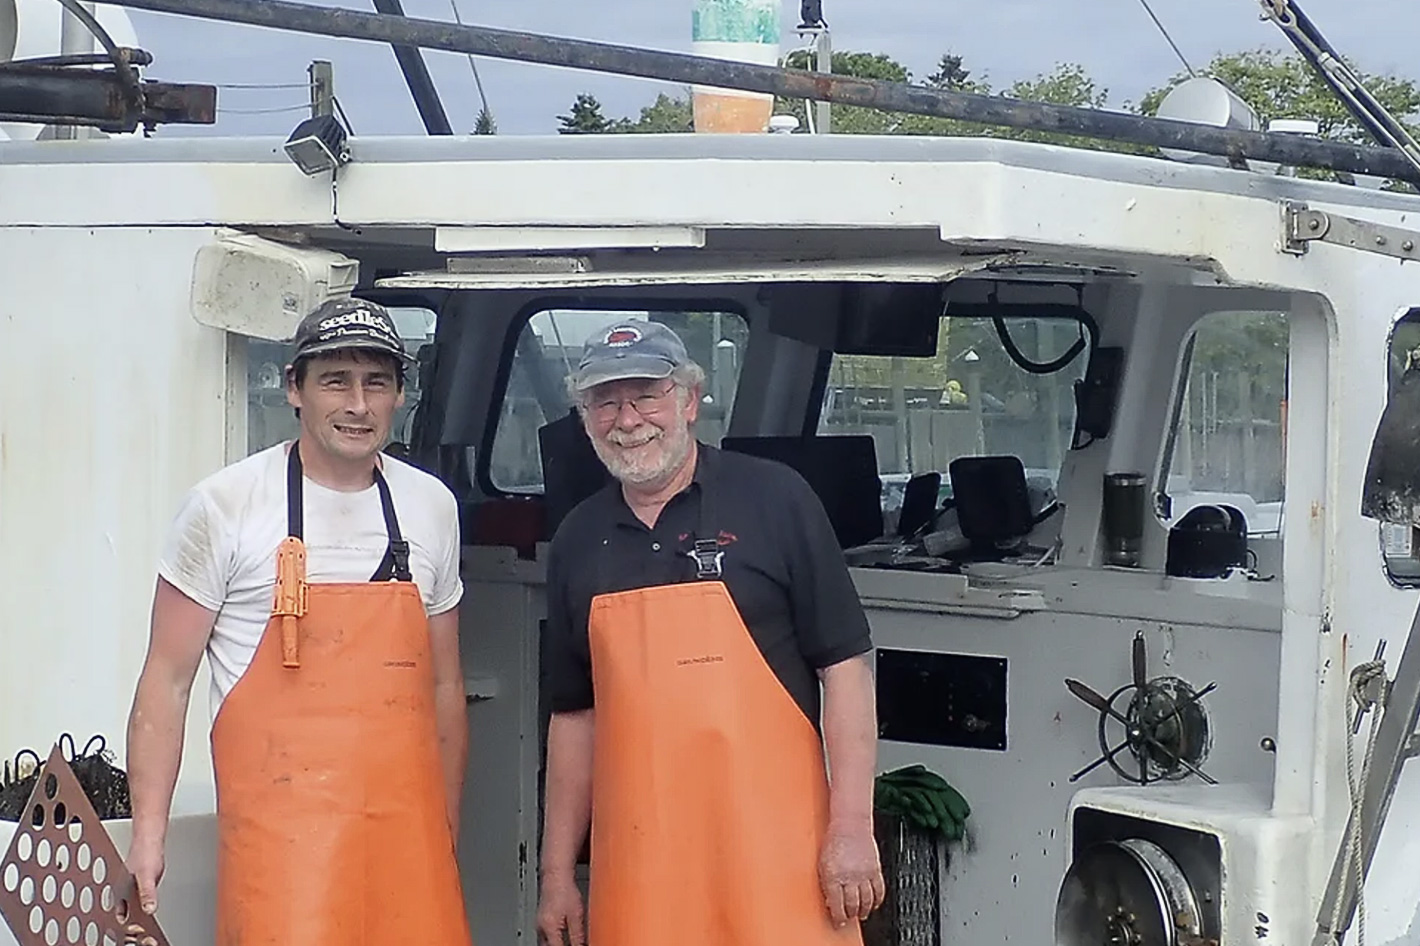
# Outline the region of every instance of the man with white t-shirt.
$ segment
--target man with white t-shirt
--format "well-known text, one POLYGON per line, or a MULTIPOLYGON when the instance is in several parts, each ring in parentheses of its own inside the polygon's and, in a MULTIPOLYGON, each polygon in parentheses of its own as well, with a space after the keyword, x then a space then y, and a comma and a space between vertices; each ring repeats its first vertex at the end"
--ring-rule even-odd
POLYGON ((300 421, 299 439, 264 450, 213 474, 187 493, 160 559, 148 654, 137 688, 128 733, 128 770, 133 802, 133 831, 128 858, 142 910, 153 913, 164 864, 164 840, 181 754, 184 720, 192 683, 204 651, 212 673, 212 744, 219 828, 217 941, 225 946, 365 946, 394 942, 466 946, 470 942, 454 849, 467 743, 466 705, 458 647, 459 535, 454 497, 438 479, 380 452, 401 403, 407 356, 389 313, 373 303, 344 298, 326 303, 300 323, 287 376, 288 399, 300 421))

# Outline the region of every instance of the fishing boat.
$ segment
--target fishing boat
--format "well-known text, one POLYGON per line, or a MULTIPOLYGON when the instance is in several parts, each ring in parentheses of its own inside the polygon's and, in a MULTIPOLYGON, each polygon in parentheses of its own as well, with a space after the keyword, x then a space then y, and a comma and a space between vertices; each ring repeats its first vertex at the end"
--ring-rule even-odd
MULTIPOLYGON (((1410 389, 1420 334, 1420 195, 1293 174, 1299 156, 1344 164, 1343 148, 1296 136, 1182 121, 1136 126, 1160 135, 1197 128, 1173 159, 996 139, 797 134, 349 137, 335 117, 315 115, 285 139, 114 137, 0 142, 0 753, 104 736, 117 764, 147 636, 156 557, 182 493, 210 472, 294 434, 281 371, 296 321, 326 298, 352 294, 390 306, 418 363, 391 450, 441 477, 459 499, 466 589, 463 643, 471 742, 459 855, 474 941, 487 946, 533 942, 546 718, 539 658, 546 546, 560 518, 596 481, 560 382, 585 337, 629 312, 675 326, 708 373, 699 437, 794 465, 824 501, 874 630, 881 771, 922 763, 971 802, 963 838, 936 841, 929 942, 1100 944, 1420 944, 1420 783, 1402 777, 1420 703, 1420 641, 1413 643, 1420 556, 1409 485, 1393 479, 1417 444, 1376 436, 1386 404, 1410 389)), ((215 825, 205 668, 193 693, 158 922, 172 943, 212 943, 215 825)), ((48 825, 0 822, 0 899, 39 942, 97 942, 129 896, 85 868, 95 909, 74 925, 35 848, 48 825)), ((710 60, 651 53, 624 69, 675 70, 707 87, 809 81, 768 64, 714 74, 710 60)), ((1349 148, 1357 173, 1415 181, 1403 147, 1349 148)), ((361 13, 322 30, 389 29, 385 40, 439 49, 397 16, 361 13)), ((295 4, 200 0, 193 14, 256 18, 295 4)), ((817 77, 816 97, 846 103, 879 87, 817 77)), ((127 821, 102 822, 122 853, 127 821)), ((201 93, 165 90, 201 112, 201 93)))

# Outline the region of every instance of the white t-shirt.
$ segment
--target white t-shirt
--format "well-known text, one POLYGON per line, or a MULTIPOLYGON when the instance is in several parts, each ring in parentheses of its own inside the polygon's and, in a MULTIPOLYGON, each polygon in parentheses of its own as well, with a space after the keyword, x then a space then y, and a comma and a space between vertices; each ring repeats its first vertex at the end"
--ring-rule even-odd
MULTIPOLYGON (((287 535, 287 443, 259 452, 208 477, 189 491, 170 531, 157 568, 160 576, 193 600, 218 614, 206 649, 212 677, 211 712, 214 719, 223 699, 247 668, 262 637, 273 606, 277 549, 287 535)), ((410 569, 429 616, 446 612, 459 604, 463 590, 459 567, 460 541, 455 498, 439 479, 394 458, 382 456, 382 471, 390 490, 401 534, 410 545, 410 569)), ((303 493, 303 528, 308 582, 315 583, 368 582, 384 557, 389 541, 376 486, 357 492, 334 491, 305 478, 303 493)))

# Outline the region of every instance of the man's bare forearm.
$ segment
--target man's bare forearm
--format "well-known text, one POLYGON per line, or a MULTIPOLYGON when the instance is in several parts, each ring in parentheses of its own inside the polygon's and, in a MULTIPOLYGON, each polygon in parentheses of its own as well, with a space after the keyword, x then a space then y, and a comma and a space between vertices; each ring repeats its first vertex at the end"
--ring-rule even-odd
POLYGON ((866 656, 852 658, 822 671, 824 687, 823 708, 823 727, 830 774, 830 824, 847 829, 872 827, 873 785, 876 769, 877 730, 873 678, 866 656))
POLYGON ((145 671, 138 684, 127 730, 127 765, 132 807, 134 841, 161 845, 165 838, 176 783, 180 769, 187 708, 190 696, 190 684, 164 678, 163 673, 145 671))
POLYGON ((554 714, 549 725, 544 835, 539 872, 544 876, 572 873, 590 824, 591 814, 594 709, 554 714))
POLYGON ((456 838, 459 828, 463 785, 467 765, 468 743, 467 700, 462 681, 437 685, 435 693, 436 726, 445 787, 449 822, 456 838))

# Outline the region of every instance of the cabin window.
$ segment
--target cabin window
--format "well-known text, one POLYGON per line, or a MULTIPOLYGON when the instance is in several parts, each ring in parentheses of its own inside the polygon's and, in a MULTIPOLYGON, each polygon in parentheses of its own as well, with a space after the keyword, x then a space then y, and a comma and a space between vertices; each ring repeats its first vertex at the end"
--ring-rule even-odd
MULTIPOLYGON (((962 456, 1014 455, 1020 459, 1030 482, 1053 489, 1072 440, 1075 421, 1074 384, 1083 377, 1088 363, 1088 345, 1050 374, 1027 371, 1011 356, 991 318, 949 316, 941 322, 936 353, 933 357, 833 356, 818 425, 820 435, 872 435, 883 487, 883 509, 890 530, 901 505, 906 482, 915 474, 942 473, 939 502, 950 498, 949 463, 962 456)), ((1019 355, 1039 366, 1055 362, 1089 336, 1083 324, 1072 318, 1010 318, 1001 321, 1019 355)))
MULTIPOLYGON (((1412 526, 1395 523, 1382 523, 1380 527, 1383 558, 1388 577, 1395 584, 1407 587, 1420 586, 1420 530, 1412 526)), ((1420 307, 1411 310, 1397 322, 1391 335, 1387 362, 1388 390, 1393 392, 1407 369, 1420 364, 1420 307)))
POLYGON ((704 370, 707 377, 695 433, 702 442, 718 446, 727 429, 748 334, 748 325, 740 314, 722 311, 633 311, 621 309, 549 309, 536 312, 519 327, 487 464, 488 481, 502 493, 541 494, 543 486, 538 439, 539 428, 568 414, 573 408, 566 389, 566 379, 579 360, 584 342, 594 333, 624 319, 648 320, 666 324, 681 336, 690 355, 704 370))
MULTIPOLYGON (((291 351, 290 344, 247 338, 248 403, 247 426, 247 452, 252 454, 286 440, 294 439, 299 434, 299 423, 287 400, 284 373, 291 351)), ((390 307, 390 311, 411 356, 417 357, 420 348, 433 342, 437 316, 432 310, 418 307, 390 307)), ((412 365, 406 369, 405 402, 395 415, 390 438, 394 443, 408 444, 413 411, 420 397, 418 370, 412 365)))
POLYGON ((1173 421, 1165 445, 1162 469, 1166 471, 1162 517, 1170 525, 1196 505, 1222 503, 1238 509, 1245 517, 1249 534, 1280 533, 1284 487, 1284 437, 1289 331, 1285 314, 1275 312, 1229 311, 1211 313, 1200 320, 1186 343, 1180 376, 1182 389, 1175 394, 1173 421))

